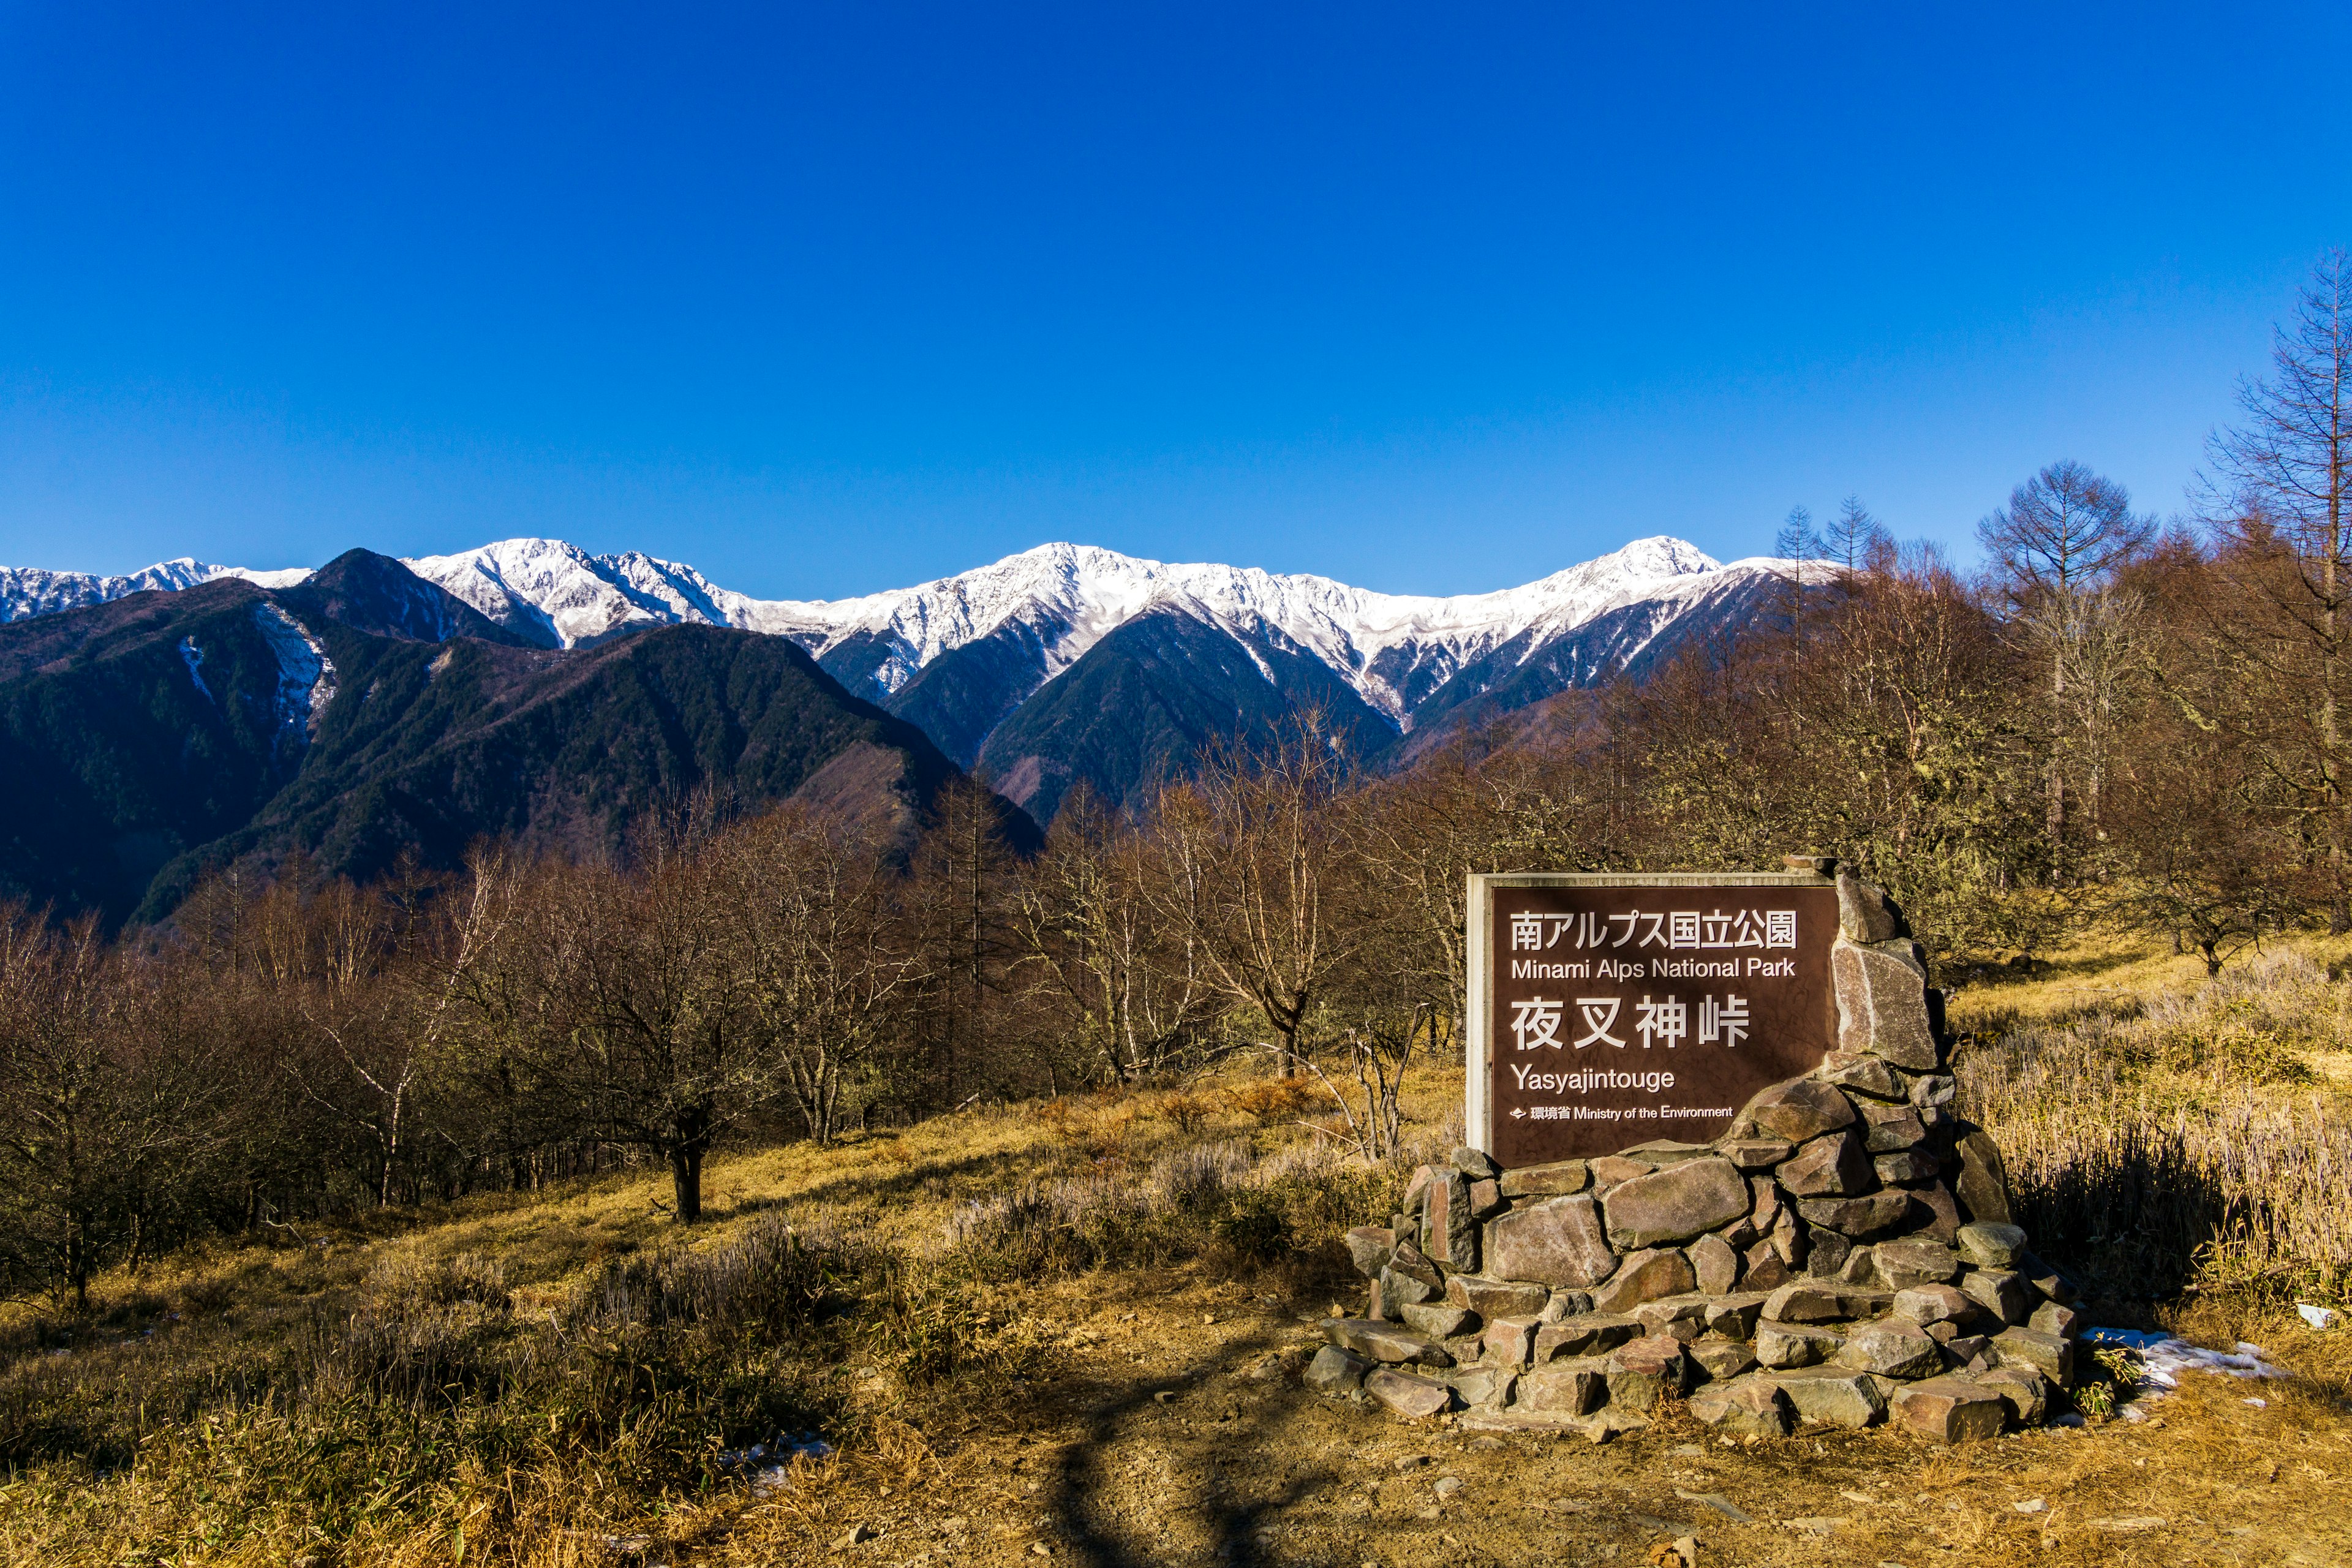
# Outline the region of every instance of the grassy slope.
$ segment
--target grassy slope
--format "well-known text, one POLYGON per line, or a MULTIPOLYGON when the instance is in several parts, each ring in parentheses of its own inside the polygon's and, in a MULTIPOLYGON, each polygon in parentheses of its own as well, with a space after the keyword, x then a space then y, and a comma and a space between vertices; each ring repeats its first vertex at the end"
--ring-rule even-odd
MULTIPOLYGON (((928 1319, 901 1312, 878 1337, 811 1327, 775 1352, 776 1379, 815 1394, 842 1450, 756 1499, 740 1481, 627 1461, 632 1442, 714 1447, 742 1434, 692 1430, 562 1445, 503 1470, 432 1464, 417 1446, 463 1439, 448 1421, 383 1432, 353 1467, 374 1488, 321 1525, 298 1478, 330 1464, 316 1431, 234 1402, 305 1323, 339 1321, 398 1279, 468 1257, 498 1260, 521 1324, 573 1301, 610 1261, 676 1243, 654 1207, 663 1182, 648 1173, 525 1199, 496 1199, 188 1258, 108 1288, 110 1316, 68 1344, 37 1345, 27 1310, 1 1320, 0 1421, 79 1408, 102 1426, 111 1391, 143 1391, 152 1401, 140 1464, 124 1476, 56 1458, 0 1486, 0 1557, 24 1563, 579 1563, 610 1561, 609 1534, 654 1562, 917 1563, 1638 1563, 1660 1536, 1696 1533, 1706 1563, 1961 1561, 1972 1563, 2328 1563, 2352 1535, 2352 1333, 2311 1334, 2271 1304, 2204 1301, 2179 1324, 2218 1344, 2252 1338, 2307 1377, 2262 1387, 2196 1377, 2150 1423, 2032 1434, 1956 1452, 1928 1452, 1887 1436, 1828 1432, 1741 1446, 1674 1421, 1608 1447, 1411 1427, 1307 1394, 1289 1373, 1318 1340, 1307 1321, 1354 1296, 1329 1247, 1257 1268, 1216 1254, 1032 1282, 982 1266, 939 1275, 931 1310, 953 1314, 963 1357, 944 1377, 894 1352, 928 1319), (856 1524, 879 1532, 853 1554, 828 1546, 856 1524), (1717 1494, 1753 1521, 1737 1523, 1691 1495, 1717 1494), (194 1418, 171 1419, 173 1389, 194 1418)), ((1103 1170, 1139 1183, 1155 1157, 1207 1140, 1251 1142, 1264 1164, 1305 1138, 1281 1121, 1145 1095, 961 1116, 822 1151, 799 1146, 719 1161, 712 1172, 715 1219, 691 1243, 715 1257, 775 1215, 889 1246, 935 1271, 951 1265, 942 1224, 961 1200, 1103 1170)), ((2033 984, 1986 988, 1961 1006, 2055 1016, 2096 992, 2168 973, 2169 962, 2118 952, 2033 984)), ((1419 1131, 1437 1140, 1459 1085, 1431 1073, 1415 1101, 1419 1131)), ((1371 1208, 1373 1193, 1327 1172, 1330 1189, 1371 1208)))

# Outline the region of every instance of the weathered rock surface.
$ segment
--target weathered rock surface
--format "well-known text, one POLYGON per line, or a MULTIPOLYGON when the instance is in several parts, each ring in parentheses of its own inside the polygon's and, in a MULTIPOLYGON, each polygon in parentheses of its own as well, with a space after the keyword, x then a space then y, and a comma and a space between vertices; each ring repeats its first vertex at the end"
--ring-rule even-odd
POLYGON ((2013 1225, 1979 1220, 1960 1226, 1957 1238, 1957 1249, 1967 1261, 1981 1268, 2011 1270, 2026 1249, 2026 1233, 2013 1225))
POLYGON ((1608 1400, 1606 1363, 1596 1360, 1543 1368, 1523 1374, 1518 1381, 1518 1404, 1532 1411, 1581 1415, 1598 1409, 1608 1400))
POLYGON ((1895 1295, 1893 1309, 1896 1316, 1925 1326, 1949 1321, 1963 1321, 1973 1316, 1978 1310, 1976 1302, 1949 1284, 1934 1283, 1916 1286, 1900 1290, 1895 1295))
POLYGON ((1442 1367, 1451 1364, 1453 1359, 1445 1350, 1420 1334, 1393 1323, 1363 1320, 1326 1319, 1321 1325, 1328 1341, 1372 1362, 1395 1364, 1422 1364, 1442 1367))
POLYGON ((1833 1357, 1843 1345, 1843 1336, 1825 1330, 1802 1325, 1780 1323, 1767 1320, 1758 1322, 1752 1342, 1759 1363, 1766 1368, 1783 1368, 1813 1365, 1833 1357))
POLYGON ((1454 1390, 1445 1383, 1382 1366, 1371 1371, 1364 1380, 1364 1391, 1375 1401, 1398 1417, 1410 1420, 1432 1417, 1450 1408, 1454 1401, 1454 1390))
POLYGON ((1521 1316, 1534 1318, 1543 1311, 1551 1292, 1543 1284, 1514 1281, 1474 1275, 1455 1274, 1447 1279, 1444 1300, 1450 1304, 1465 1309, 1484 1319, 1521 1316))
POLYGON ((1842 941, 1832 947, 1832 963, 1840 1016, 1839 1047, 1843 1051, 1874 1055, 1897 1067, 1922 1072, 1938 1067, 1941 1054, 1935 1038, 1925 998, 1925 972, 1906 942, 1891 941, 1872 947, 1842 941))
POLYGON ((1767 1089, 1749 1103, 1746 1115, 1767 1131, 1795 1145, 1823 1133, 1851 1124, 1857 1119, 1852 1104, 1833 1086, 1812 1079, 1800 1079, 1767 1089))
POLYGON ((1797 1196, 1849 1196, 1870 1191, 1875 1184, 1871 1163, 1859 1141, 1850 1131, 1843 1130, 1811 1140, 1777 1171, 1775 1179, 1785 1190, 1797 1196))
POLYGON ((1719 1236, 1706 1236, 1700 1238, 1685 1250, 1695 1274, 1697 1290, 1711 1296, 1726 1295, 1736 1289, 1742 1262, 1738 1252, 1719 1236))
POLYGON ((1305 1385, 1312 1391, 1328 1395, 1344 1395, 1360 1390, 1366 1376, 1376 1363, 1337 1345, 1327 1344, 1318 1350, 1301 1376, 1305 1385))
POLYGON ((1759 1365, 1752 1347, 1735 1340, 1708 1338, 1690 1344, 1689 1357, 1701 1367, 1711 1380, 1721 1381, 1735 1377, 1759 1365))
POLYGON ((1486 1323, 1481 1341, 1482 1359, 1491 1364, 1517 1368, 1529 1364, 1541 1327, 1533 1317, 1493 1319, 1486 1323))
POLYGON ((1449 1268, 1474 1270, 1477 1268, 1477 1226, 1470 1200, 1468 1179, 1456 1170, 1440 1171, 1431 1181, 1426 1198, 1423 1248, 1432 1261, 1449 1268))
POLYGON ((1475 1315, 1464 1309, 1441 1301, 1423 1304, 1409 1304, 1402 1307, 1402 1321, 1411 1329, 1431 1340, 1444 1341, 1462 1334, 1475 1327, 1478 1320, 1475 1315))
POLYGON ((1387 1265, 1393 1250, 1394 1234, 1390 1228, 1382 1226, 1361 1226, 1349 1230, 1344 1237, 1354 1269, 1367 1278, 1376 1278, 1381 1268, 1387 1265))
POLYGON ((1826 1370, 1816 1373, 1788 1373, 1774 1374, 1774 1379, 1801 1421, 1860 1430, 1875 1424, 1885 1414, 1885 1399, 1877 1378, 1864 1371, 1826 1370))
POLYGON ((1762 1303, 1762 1319, 1783 1323, 1836 1321, 1848 1316, 1842 1293, 1835 1289, 1810 1283, 1792 1283, 1770 1293, 1762 1303))
POLYGON ((1901 1191, 1882 1191, 1863 1196, 1845 1198, 1812 1198, 1799 1200, 1798 1211, 1807 1223, 1852 1237, 1867 1237, 1889 1231, 1903 1224, 1910 1213, 1911 1198, 1901 1191))
POLYGON ((1916 1326, 1896 1319, 1867 1324, 1853 1331, 1836 1357, 1840 1364, 1862 1371, 1901 1379, 1927 1378, 1943 1370, 1945 1363, 1941 1348, 1916 1326))
POLYGON ((1893 909, 1883 889, 1862 881, 1849 869, 1842 868, 1836 873, 1841 933, 1847 941, 1866 945, 1885 942, 1909 933, 1899 915, 1893 909))
POLYGON ((1944 1376, 1904 1385, 1891 1397, 1890 1407, 1895 1425, 1908 1434, 1930 1442, 1948 1445, 1997 1437, 2007 1419, 2007 1406, 2000 1394, 1993 1389, 1944 1376))
POLYGON ((1598 1313, 1577 1316, 1538 1328, 1533 1352, 1536 1363, 1544 1363, 1559 1358, 1600 1355, 1643 1334, 1644 1326, 1639 1318, 1622 1314, 1598 1313))
POLYGON ((1566 1195, 1582 1192, 1591 1183, 1591 1172, 1586 1160, 1571 1160, 1505 1171, 1499 1180, 1500 1194, 1507 1199, 1544 1195, 1566 1195))
POLYGON ((1727 1160, 1709 1157, 1684 1161, 1654 1173, 1630 1179, 1612 1189, 1602 1201, 1608 1238, 1617 1249, 1629 1251, 1691 1238, 1748 1214, 1752 1197, 1746 1181, 1727 1160))
POLYGON ((1680 1396, 1689 1384, 1689 1363, 1681 1341, 1664 1335, 1654 1335, 1633 1341, 1612 1352, 1608 1358, 1606 1381, 1611 1405, 1640 1412, 1650 1411, 1662 1400, 1680 1396))
POLYGON ((1830 1057, 1821 1070, 1821 1079, 1849 1091, 1884 1100, 1897 1100, 1904 1097, 1904 1089, 1885 1062, 1876 1057, 1837 1052, 1830 1057))
POLYGON ((1767 1171, 1788 1157, 1794 1146, 1780 1139, 1743 1139, 1727 1142, 1720 1152, 1743 1172, 1767 1171))
POLYGON ((2025 1328, 2007 1328, 1990 1337, 1992 1349, 2001 1364, 2027 1368, 2057 1384, 2070 1386, 2074 1380, 2073 1363, 2074 1342, 2059 1336, 2025 1328))
POLYGON ((1738 1378, 1709 1384, 1692 1395, 1687 1407, 1694 1417, 1731 1436, 1781 1436, 1792 1429, 1793 1416, 1790 1405, 1779 1386, 1769 1379, 1738 1378))
POLYGON ((1612 1277, 1593 1291, 1594 1307, 1601 1312, 1627 1312, 1643 1302, 1692 1290, 1696 1284, 1695 1273, 1683 1252, 1672 1249, 1654 1249, 1628 1256, 1612 1277))
POLYGON ((2029 1289, 2020 1277, 2011 1272, 1978 1268, 1966 1273, 1959 1281, 1962 1291, 2003 1322, 2021 1325, 2030 1317, 2032 1303, 2029 1289))
POLYGON ((1487 1225, 1490 1276, 1556 1286, 1589 1288, 1607 1279, 1619 1267, 1618 1255, 1611 1248, 1596 1202, 1587 1194, 1552 1198, 1517 1206, 1487 1225))

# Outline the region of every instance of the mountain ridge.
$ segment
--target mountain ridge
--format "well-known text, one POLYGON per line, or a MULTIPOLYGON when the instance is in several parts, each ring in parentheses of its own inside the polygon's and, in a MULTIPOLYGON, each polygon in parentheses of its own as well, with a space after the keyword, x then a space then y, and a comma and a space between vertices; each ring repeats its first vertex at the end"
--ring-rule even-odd
MULTIPOLYGON (((1116 629, 1150 612, 1170 609, 1220 629, 1244 647, 1269 634, 1314 657, 1403 736, 1420 727, 1432 700, 1482 668, 1486 690, 1583 627, 1637 605, 1670 610, 1646 616, 1653 637, 1726 587, 1786 578, 1800 563, 1765 556, 1719 563, 1682 540, 1650 536, 1517 587, 1452 596, 1378 594, 1321 576, 1203 563, 1169 563, 1081 544, 1047 543, 960 574, 899 589, 835 600, 761 600, 715 584, 693 567, 635 551, 596 556, 560 540, 520 538, 401 563, 508 636, 543 647, 578 647, 659 625, 707 624, 784 637, 801 646, 850 691, 894 710, 910 707, 941 747, 965 765, 977 758, 996 729, 1116 629)), ((120 578, 0 567, 0 623, 149 588, 172 589, 234 574, 270 588, 294 587, 306 574, 217 567, 184 558, 120 578)), ((1647 645, 1618 642, 1613 661, 1621 668, 1647 645)), ((1612 674, 1595 664, 1580 679, 1612 674)), ((1435 709, 1459 706, 1459 689, 1435 709)))

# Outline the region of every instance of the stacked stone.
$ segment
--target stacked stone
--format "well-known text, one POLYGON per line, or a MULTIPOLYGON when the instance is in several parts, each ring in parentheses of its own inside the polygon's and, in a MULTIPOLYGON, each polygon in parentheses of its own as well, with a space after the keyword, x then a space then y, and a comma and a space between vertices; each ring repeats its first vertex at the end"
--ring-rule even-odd
POLYGON ((1307 1380, 1327 1394, 1361 1394, 1406 1419, 1461 1409, 1473 1426, 1571 1427, 1598 1439, 1641 1424, 1662 1400, 1686 1397, 1692 1414, 1733 1434, 1782 1435, 1802 1421, 1863 1427, 1885 1419, 1929 1440, 1957 1443, 2040 1422, 2073 1383, 2078 1293, 2071 1279, 2034 1257, 2011 1218, 2000 1156, 1988 1135, 1956 1118, 1939 995, 1927 990, 1924 957, 1883 892, 1840 874, 1841 933, 1832 950, 1840 1045, 1814 1072, 1764 1090, 1712 1144, 1647 1143, 1612 1156, 1505 1171, 1475 1148, 1415 1172, 1402 1212, 1346 1236, 1357 1268, 1371 1281, 1365 1317, 1331 1321, 1307 1380))

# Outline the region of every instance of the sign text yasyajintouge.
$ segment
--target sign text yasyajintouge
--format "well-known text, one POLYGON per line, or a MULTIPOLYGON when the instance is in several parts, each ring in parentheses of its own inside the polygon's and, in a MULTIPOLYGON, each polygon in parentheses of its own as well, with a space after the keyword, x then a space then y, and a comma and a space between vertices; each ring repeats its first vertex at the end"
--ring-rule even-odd
POLYGON ((1756 1091, 1810 1071, 1835 1047, 1838 1027, 1830 953, 1840 929, 1835 882, 1812 873, 1569 874, 1475 874, 1469 879, 1466 1139, 1507 1168, 1601 1154, 1660 1139, 1697 1144, 1720 1136, 1756 1091))

